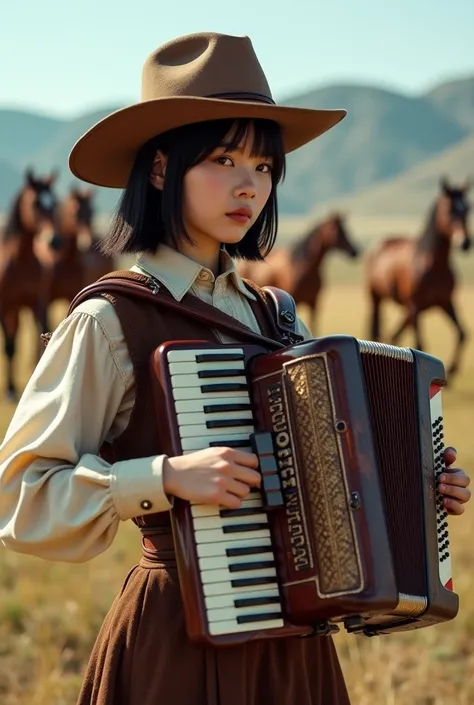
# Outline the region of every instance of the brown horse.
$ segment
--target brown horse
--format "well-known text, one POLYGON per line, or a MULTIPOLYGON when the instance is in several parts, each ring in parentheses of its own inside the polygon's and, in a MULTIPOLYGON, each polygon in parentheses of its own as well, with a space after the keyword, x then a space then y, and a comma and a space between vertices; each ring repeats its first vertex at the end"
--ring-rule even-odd
POLYGON ((317 301, 323 285, 322 267, 325 256, 332 250, 340 250, 346 253, 351 257, 357 257, 359 253, 358 248, 350 240, 341 214, 335 213, 322 222, 311 228, 308 234, 300 240, 291 248, 274 248, 265 259, 265 263, 248 261, 238 263, 239 274, 260 286, 270 285, 284 289, 294 297, 296 304, 306 304, 310 309, 311 325, 314 325, 314 319, 317 306, 317 301))
POLYGON ((391 299, 406 308, 406 314, 401 324, 392 336, 390 342, 395 345, 404 331, 410 326, 414 328, 416 347, 423 351, 423 345, 420 333, 419 314, 433 307, 440 307, 453 323, 458 333, 458 339, 453 358, 447 373, 451 375, 458 370, 462 348, 467 336, 459 320, 453 301, 456 279, 450 260, 451 244, 458 243, 463 251, 470 250, 471 240, 467 226, 469 207, 466 197, 469 186, 453 187, 443 178, 437 199, 431 209, 422 235, 417 239, 406 237, 392 237, 381 243, 368 253, 366 261, 366 286, 370 296, 372 307, 370 337, 377 342, 380 338, 380 314, 381 302, 385 299, 391 299))
POLYGON ((94 210, 92 202, 93 190, 73 187, 67 196, 59 202, 55 215, 55 229, 53 237, 43 247, 40 256, 44 266, 44 279, 42 291, 47 306, 58 300, 63 300, 69 303, 82 288, 111 270, 111 260, 100 253, 93 233, 94 210))
POLYGON ((46 228, 52 230, 56 198, 52 187, 58 175, 54 173, 47 177, 36 177, 30 168, 25 173, 24 184, 12 203, 0 243, 0 323, 4 337, 4 348, 7 364, 7 392, 9 400, 16 401, 16 389, 13 370, 17 336, 19 327, 20 311, 24 308, 30 309, 42 332, 48 332, 46 310, 39 294, 42 278, 42 266, 35 253, 34 243, 39 234, 46 228))

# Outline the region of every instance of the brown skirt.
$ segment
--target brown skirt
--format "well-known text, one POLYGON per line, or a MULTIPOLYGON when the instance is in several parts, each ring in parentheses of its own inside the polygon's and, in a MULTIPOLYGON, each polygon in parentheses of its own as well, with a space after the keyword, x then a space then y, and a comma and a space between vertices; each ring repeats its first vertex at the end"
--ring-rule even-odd
POLYGON ((349 700, 332 638, 325 636, 258 641, 237 646, 218 649, 205 648, 192 644, 186 637, 176 566, 172 551, 160 551, 158 555, 145 550, 142 561, 130 571, 99 632, 86 672, 77 705, 264 705, 349 705, 349 700))

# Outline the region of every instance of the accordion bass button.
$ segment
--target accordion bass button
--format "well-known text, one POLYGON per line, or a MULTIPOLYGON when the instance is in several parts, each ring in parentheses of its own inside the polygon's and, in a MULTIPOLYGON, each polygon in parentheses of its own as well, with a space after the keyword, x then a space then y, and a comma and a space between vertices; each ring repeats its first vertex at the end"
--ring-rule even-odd
POLYGON ((359 493, 355 491, 352 491, 350 497, 350 505, 351 509, 356 510, 360 509, 361 505, 361 499, 359 493))

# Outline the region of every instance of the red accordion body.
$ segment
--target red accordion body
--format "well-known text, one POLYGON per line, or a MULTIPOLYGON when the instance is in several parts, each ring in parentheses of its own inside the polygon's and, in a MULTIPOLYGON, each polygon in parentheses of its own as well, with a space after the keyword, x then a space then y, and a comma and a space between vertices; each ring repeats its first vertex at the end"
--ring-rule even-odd
POLYGON ((151 360, 162 451, 175 456, 214 445, 239 447, 259 454, 263 486, 233 511, 176 500, 171 515, 188 637, 198 642, 221 645, 252 639, 328 633, 340 623, 350 632, 372 635, 424 627, 455 618, 459 601, 452 584, 447 517, 437 492, 437 476, 441 471, 444 444, 441 392, 446 380, 441 361, 420 351, 379 344, 340 335, 313 339, 272 353, 256 345, 220 345, 198 342, 169 342, 156 350, 151 360))

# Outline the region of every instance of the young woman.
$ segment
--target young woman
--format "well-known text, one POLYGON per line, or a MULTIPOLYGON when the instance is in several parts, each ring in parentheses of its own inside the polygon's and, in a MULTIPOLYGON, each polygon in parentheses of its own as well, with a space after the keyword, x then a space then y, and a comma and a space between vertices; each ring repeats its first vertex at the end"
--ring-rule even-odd
MULTIPOLYGON (((203 648, 190 642, 186 635, 169 520, 173 497, 235 509, 260 481, 255 454, 216 446, 174 458, 164 455, 158 444, 148 362, 150 352, 167 339, 201 339, 224 342, 240 342, 222 331, 183 318, 151 304, 98 295, 81 303, 56 329, 22 396, 0 450, 1 505, 0 537, 5 546, 17 551, 59 561, 85 562, 110 547, 120 522, 133 519, 143 532, 143 560, 131 570, 100 631, 85 676, 78 702, 82 705, 260 705, 264 704, 343 705, 349 701, 331 637, 263 641, 220 649, 203 648)), ((118 213, 103 246, 109 253, 137 252, 134 273, 151 278, 178 303, 196 297, 261 333, 265 325, 265 301, 239 278, 231 257, 258 259, 273 246, 277 224, 276 188, 284 173, 285 154, 323 133, 342 119, 345 111, 304 110, 276 106, 249 39, 209 33, 181 37, 156 50, 143 66, 142 102, 106 117, 81 138, 70 155, 72 173, 91 184, 125 188, 118 213)), ((462 470, 447 470, 441 487, 451 514, 461 514, 469 497, 468 478, 462 470)), ((298 320, 298 332, 307 339, 311 333, 298 320)), ((446 463, 454 462, 455 451, 446 452, 446 463)))

